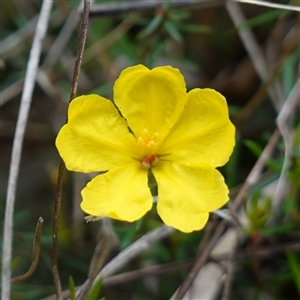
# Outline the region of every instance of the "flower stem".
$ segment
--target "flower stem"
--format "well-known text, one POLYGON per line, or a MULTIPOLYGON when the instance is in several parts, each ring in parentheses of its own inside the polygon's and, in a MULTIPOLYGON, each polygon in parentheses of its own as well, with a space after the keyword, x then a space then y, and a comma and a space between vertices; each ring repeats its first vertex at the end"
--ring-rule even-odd
MULTIPOLYGON (((57 299, 63 299, 62 294, 60 279, 58 269, 58 237, 59 219, 61 202, 62 194, 62 188, 63 180, 65 165, 63 160, 61 159, 59 167, 56 194, 54 213, 53 222, 53 229, 52 242, 53 246, 52 255, 52 272, 56 290, 57 299)), ((80 31, 79 42, 73 75, 73 77, 70 95, 70 99, 69 104, 76 96, 80 71, 87 32, 90 6, 90 0, 84 0, 84 6, 83 10, 81 26, 80 31)))

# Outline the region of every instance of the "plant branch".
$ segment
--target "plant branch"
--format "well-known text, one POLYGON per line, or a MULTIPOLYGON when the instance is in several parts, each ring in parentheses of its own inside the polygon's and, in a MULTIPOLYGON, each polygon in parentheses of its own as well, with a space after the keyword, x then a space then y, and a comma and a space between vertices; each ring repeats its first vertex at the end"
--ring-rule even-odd
MULTIPOLYGON (((231 2, 227 2, 226 7, 229 14, 236 28, 240 28, 238 32, 241 40, 258 75, 262 82, 268 81, 269 73, 268 66, 262 52, 254 35, 252 31, 248 28, 241 26, 247 21, 240 6, 238 3, 231 2)), ((282 104, 283 94, 281 88, 276 81, 272 86, 268 86, 268 94, 276 110, 279 111, 282 104)))
POLYGON ((187 8, 191 9, 207 7, 218 6, 222 5, 227 1, 223 0, 212 1, 202 0, 184 0, 186 1, 178 0, 171 0, 167 1, 161 0, 153 0, 151 1, 134 1, 116 2, 100 4, 93 4, 91 8, 90 15, 91 17, 106 16, 125 14, 127 13, 136 12, 152 11, 163 6, 167 3, 171 8, 175 8, 180 9, 187 8))
MULTIPOLYGON (((90 17, 109 16, 114 16, 134 12, 139 12, 152 11, 156 9, 165 5, 166 1, 162 0, 154 0, 150 1, 134 1, 116 2, 100 4, 93 4, 90 11, 90 17)), ((300 11, 300 7, 295 5, 286 5, 263 1, 245 0, 213 0, 209 1, 205 0, 170 0, 166 3, 172 8, 177 9, 200 9, 208 7, 224 5, 226 3, 230 3, 239 2, 239 3, 256 5, 273 8, 299 12, 300 11)))
MULTIPOLYGON (((63 180, 65 165, 62 159, 61 159, 59 167, 58 178, 57 183, 55 204, 53 222, 53 232, 52 241, 53 245, 52 260, 52 270, 56 291, 56 295, 59 300, 63 298, 62 295, 61 286, 58 269, 58 237, 59 219, 61 202, 62 194, 62 188, 63 180)), ((79 43, 77 53, 73 75, 73 77, 70 95, 70 99, 69 103, 76 97, 78 82, 85 43, 87 34, 89 14, 90 4, 90 0, 84 0, 84 5, 82 17, 82 21, 80 31, 79 43)))
POLYGON ((36 228, 35 231, 35 235, 33 245, 32 257, 32 261, 31 265, 29 269, 25 274, 15 277, 11 280, 11 283, 15 283, 23 281, 27 279, 33 274, 35 270, 39 260, 40 248, 40 242, 42 229, 43 223, 44 221, 42 217, 40 217, 37 222, 36 228))
POLYGON ((295 131, 291 125, 288 121, 290 118, 290 121, 297 110, 297 106, 300 107, 300 79, 298 79, 294 87, 290 93, 288 97, 284 103, 280 112, 276 120, 277 126, 282 136, 284 142, 285 150, 284 161, 280 176, 273 198, 273 209, 278 208, 283 199, 286 192, 287 182, 286 176, 289 169, 291 165, 293 150, 295 131))
POLYGON ((264 1, 258 0, 234 0, 234 2, 238 2, 242 3, 255 5, 267 7, 271 8, 287 10, 292 11, 300 12, 300 6, 284 4, 281 4, 264 1))
POLYGON ((92 259, 89 267, 88 278, 85 283, 83 288, 80 293, 77 297, 78 300, 82 300, 87 299, 96 277, 100 271, 112 249, 117 245, 117 239, 113 230, 111 226, 111 220, 105 218, 102 221, 102 229, 100 233, 100 237, 94 251, 92 259))
POLYGON ((2 299, 10 299, 11 281, 12 240, 13 238, 13 217, 17 182, 20 165, 23 141, 30 107, 41 53, 42 49, 42 43, 45 36, 52 6, 52 0, 48 1, 43 1, 43 2, 34 37, 26 72, 23 93, 21 98, 20 107, 13 144, 11 161, 9 173, 4 223, 2 267, 2 299))

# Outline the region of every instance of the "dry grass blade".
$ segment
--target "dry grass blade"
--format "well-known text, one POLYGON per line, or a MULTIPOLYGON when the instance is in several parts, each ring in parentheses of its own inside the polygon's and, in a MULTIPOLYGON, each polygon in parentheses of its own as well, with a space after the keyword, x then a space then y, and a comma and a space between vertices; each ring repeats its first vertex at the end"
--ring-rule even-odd
POLYGON ((38 65, 42 49, 42 42, 45 36, 52 6, 52 1, 44 1, 42 5, 41 12, 38 21, 36 31, 33 42, 27 67, 23 91, 15 134, 13 144, 12 155, 10 167, 5 211, 3 248, 2 273, 2 299, 10 299, 11 277, 12 242, 13 224, 13 216, 15 200, 16 189, 21 157, 22 148, 25 130, 31 103, 32 95, 38 68, 38 65))

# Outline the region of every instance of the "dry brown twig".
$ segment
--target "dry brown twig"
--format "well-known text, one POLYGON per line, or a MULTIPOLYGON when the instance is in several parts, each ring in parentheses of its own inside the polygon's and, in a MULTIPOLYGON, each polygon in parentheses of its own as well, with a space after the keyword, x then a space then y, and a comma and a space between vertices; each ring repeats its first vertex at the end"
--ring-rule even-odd
POLYGON ((3 236, 2 277, 2 299, 10 299, 11 281, 12 240, 13 238, 13 218, 17 181, 21 158, 22 148, 27 121, 32 98, 33 91, 38 68, 39 61, 42 49, 42 43, 45 36, 52 6, 52 0, 48 1, 43 1, 43 2, 36 29, 28 63, 26 73, 23 92, 21 99, 20 107, 13 144, 12 155, 9 174, 6 203, 3 236))
POLYGON ((113 232, 110 219, 106 218, 102 220, 102 225, 100 233, 100 237, 94 251, 94 253, 89 266, 88 278, 83 286, 80 293, 77 297, 78 300, 86 300, 93 286, 94 281, 100 271, 108 256, 111 251, 117 244, 117 238, 113 232))
POLYGON ((267 7, 272 8, 287 10, 293 11, 300 12, 300 6, 286 4, 282 4, 265 1, 257 0, 233 0, 234 2, 238 2, 242 3, 255 5, 267 7))
MULTIPOLYGON (((57 299, 63 299, 60 280, 58 268, 58 236, 59 220, 60 210, 62 195, 62 190, 64 171, 65 165, 62 158, 60 162, 59 168, 56 191, 56 195, 54 212, 53 221, 53 230, 52 241, 53 245, 52 258, 52 270, 54 282, 56 290, 57 299)), ((77 90, 81 64, 84 50, 87 33, 89 16, 90 2, 89 0, 84 0, 84 5, 81 24, 79 41, 77 53, 74 70, 69 103, 76 97, 77 90)))
MULTIPOLYGON (((91 10, 91 17, 102 16, 109 16, 128 13, 136 11, 152 11, 158 8, 163 6, 166 2, 163 0, 153 0, 151 1, 136 1, 116 2, 100 4, 97 3, 92 5, 91 10)), ((241 2, 240 3, 256 5, 280 9, 294 11, 300 11, 300 7, 295 5, 287 5, 274 3, 265 1, 245 0, 217 0, 213 1, 201 0, 171 0, 167 2, 171 8, 178 9, 194 9, 210 7, 215 6, 221 6, 227 3, 241 2)))
MULTIPOLYGON (((150 1, 132 1, 116 2, 99 4, 97 3, 92 5, 91 10, 91 14, 90 12, 91 17, 108 16, 123 14, 134 12, 141 12, 152 11, 161 7, 165 5, 166 3, 164 0, 152 0, 150 1)), ((169 0, 167 3, 171 8, 184 9, 193 9, 223 5, 225 2, 225 0, 212 1, 202 0, 184 0, 186 1, 178 0, 169 0)))
POLYGON ((29 269, 25 274, 12 278, 11 283, 15 283, 23 281, 29 278, 34 272, 38 263, 40 251, 40 242, 42 229, 43 223, 44 221, 42 217, 40 217, 37 222, 36 228, 35 231, 35 235, 33 245, 32 257, 32 261, 31 265, 29 269))
MULTIPOLYGON (((255 69, 262 82, 266 82, 268 79, 270 73, 266 62, 262 52, 251 29, 241 26, 247 21, 238 3, 227 2, 226 7, 229 14, 236 28, 240 28, 238 32, 241 40, 248 53, 249 57, 250 58, 255 69)), ((268 86, 268 93, 273 104, 276 110, 279 111, 282 105, 283 97, 283 92, 279 84, 275 82, 272 86, 268 86)))
POLYGON ((282 136, 285 146, 285 150, 284 161, 279 180, 276 187, 274 194, 272 203, 274 209, 278 208, 284 197, 288 183, 287 182, 286 175, 291 165, 291 161, 293 152, 294 140, 295 130, 288 121, 292 119, 293 116, 297 110, 297 106, 300 107, 300 79, 298 79, 287 99, 284 103, 278 115, 276 122, 277 122, 277 126, 282 136))
POLYGON ((82 9, 83 0, 81 0, 79 4, 77 9, 73 9, 69 15, 62 28, 59 34, 54 41, 51 46, 44 61, 42 68, 44 69, 52 67, 59 58, 59 57, 63 51, 63 50, 69 41, 73 32, 75 29, 80 20, 80 14, 77 12, 82 9))

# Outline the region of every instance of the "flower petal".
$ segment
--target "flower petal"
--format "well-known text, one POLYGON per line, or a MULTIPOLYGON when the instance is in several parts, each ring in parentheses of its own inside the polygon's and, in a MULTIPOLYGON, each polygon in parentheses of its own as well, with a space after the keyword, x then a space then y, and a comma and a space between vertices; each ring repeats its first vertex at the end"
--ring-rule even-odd
POLYGON ((68 114, 68 123, 61 128, 56 140, 56 145, 61 156, 65 162, 67 169, 74 171, 87 172, 102 171, 110 169, 110 168, 127 164, 133 161, 131 157, 141 155, 132 151, 138 151, 137 142, 134 136, 129 132, 126 121, 119 114, 112 102, 97 95, 89 95, 76 98, 70 103, 68 114))
POLYGON ((190 167, 186 165, 168 162, 161 162, 151 169, 156 179, 158 186, 158 202, 157 207, 158 213, 164 222, 168 225, 176 228, 184 232, 189 232, 202 229, 208 220, 208 213, 221 207, 228 201, 228 189, 221 174, 216 170, 208 165, 204 165, 200 168, 190 167))
POLYGON ((147 170, 143 169, 139 163, 135 162, 118 168, 114 168, 104 174, 96 176, 82 191, 83 200, 81 204, 81 207, 84 212, 93 216, 102 216, 132 222, 142 217, 145 213, 151 209, 152 205, 153 199, 147 184, 148 180, 147 174, 147 170))
POLYGON ((233 150, 235 143, 235 129, 228 116, 228 109, 225 98, 219 93, 211 89, 194 89, 188 93, 190 94, 184 110, 179 119, 172 129, 159 150, 162 154, 167 153, 173 153, 168 159, 178 162, 182 162, 193 165, 197 165, 205 163, 215 167, 224 165, 228 160, 233 150))
POLYGON ((114 88, 114 101, 127 121, 129 126, 137 138, 143 135, 143 130, 147 129, 152 137, 158 131, 159 137, 158 143, 161 142, 179 117, 187 100, 187 96, 184 78, 178 70, 168 66, 155 68, 150 70, 141 65, 124 69, 119 78, 115 83, 114 88))

